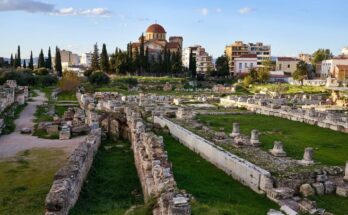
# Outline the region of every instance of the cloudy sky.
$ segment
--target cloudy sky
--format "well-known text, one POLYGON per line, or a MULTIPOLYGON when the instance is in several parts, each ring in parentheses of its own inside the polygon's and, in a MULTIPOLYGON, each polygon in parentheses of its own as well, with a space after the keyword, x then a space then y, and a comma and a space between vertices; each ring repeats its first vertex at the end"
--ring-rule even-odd
POLYGON ((16 50, 17 44, 21 45, 23 57, 28 57, 31 49, 37 56, 41 47, 46 51, 49 46, 53 47, 57 45, 61 48, 68 49, 80 54, 91 50, 94 43, 106 43, 110 53, 117 47, 125 48, 127 43, 135 40, 146 30, 147 26, 155 22, 164 26, 169 36, 184 36, 184 46, 189 46, 195 44, 202 44, 215 58, 223 53, 225 45, 237 40, 242 40, 246 42, 254 42, 261 41, 272 46, 272 56, 295 56, 301 52, 310 53, 319 48, 329 48, 337 55, 344 46, 348 46, 348 0, 330 0, 330 2, 318 0, 177 0, 66 0, 0 0, 0 23, 1 29, 0 56, 7 57, 16 50))

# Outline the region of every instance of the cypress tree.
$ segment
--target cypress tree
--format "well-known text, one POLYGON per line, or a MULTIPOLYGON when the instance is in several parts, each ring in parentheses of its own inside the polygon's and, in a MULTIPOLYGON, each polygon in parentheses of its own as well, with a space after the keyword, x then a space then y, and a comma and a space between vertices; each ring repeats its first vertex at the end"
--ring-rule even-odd
POLYGON ((102 71, 107 72, 109 69, 109 58, 107 53, 106 44, 103 44, 102 49, 102 51, 100 57, 100 67, 102 71))
POLYGON ((29 63, 28 67, 32 70, 34 69, 33 55, 32 51, 31 51, 29 63))
POLYGON ((55 69, 58 77, 62 77, 62 69, 61 58, 60 51, 58 47, 56 47, 55 63, 55 69))
POLYGON ((52 59, 50 46, 48 52, 48 57, 46 61, 46 68, 48 69, 52 69, 52 59))
POLYGON ((42 48, 39 55, 38 64, 38 68, 46 67, 45 66, 45 61, 44 56, 42 48))
POLYGON ((142 33, 141 37, 141 41, 140 48, 139 58, 140 72, 142 73, 144 69, 145 65, 145 55, 144 40, 144 36, 142 33))
POLYGON ((94 49, 91 62, 91 67, 93 71, 94 69, 94 71, 99 69, 99 51, 97 43, 94 45, 94 49))
POLYGON ((25 59, 23 63, 23 68, 27 68, 26 61, 25 59))
POLYGON ((194 56, 193 57, 193 53, 192 48, 190 52, 189 63, 189 69, 191 73, 192 78, 196 78, 196 60, 194 56))
POLYGON ((15 57, 13 61, 13 67, 16 68, 18 67, 18 63, 17 54, 15 54, 15 57))
POLYGON ((18 44, 17 55, 16 67, 21 67, 21 56, 20 47, 18 44))
POLYGON ((13 54, 11 54, 10 61, 10 66, 12 67, 16 66, 14 64, 13 54))
POLYGON ((145 54, 145 72, 149 72, 150 63, 149 62, 149 51, 148 47, 146 47, 145 54))

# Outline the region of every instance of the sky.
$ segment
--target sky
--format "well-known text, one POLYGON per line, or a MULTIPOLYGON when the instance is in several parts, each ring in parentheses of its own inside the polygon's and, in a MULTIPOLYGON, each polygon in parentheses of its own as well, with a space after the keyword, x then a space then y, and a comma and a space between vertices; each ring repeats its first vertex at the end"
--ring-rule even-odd
POLYGON ((117 47, 125 49, 128 42, 137 40, 150 24, 157 22, 165 28, 168 36, 184 36, 184 47, 197 44, 201 45, 215 58, 223 54, 226 45, 239 40, 246 42, 262 42, 272 46, 272 56, 296 56, 300 53, 311 53, 320 48, 329 48, 335 54, 339 54, 342 48, 348 46, 348 0, 197 0, 56 0, 0 0, 0 56, 7 57, 16 52, 17 45, 21 45, 22 58, 28 58, 31 50, 37 56, 41 48, 47 53, 48 47, 54 48, 56 46, 80 54, 91 51, 94 43, 106 44, 109 54, 117 47))

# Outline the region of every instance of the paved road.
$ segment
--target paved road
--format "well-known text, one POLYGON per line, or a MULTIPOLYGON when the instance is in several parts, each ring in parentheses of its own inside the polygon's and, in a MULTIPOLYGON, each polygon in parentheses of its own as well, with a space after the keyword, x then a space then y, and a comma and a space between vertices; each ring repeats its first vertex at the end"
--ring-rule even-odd
POLYGON ((15 132, 7 135, 0 136, 0 159, 8 158, 17 154, 18 152, 34 148, 60 148, 69 153, 70 153, 75 149, 79 143, 84 141, 85 136, 80 137, 69 140, 55 140, 41 139, 35 136, 23 135, 20 132, 21 128, 26 127, 33 129, 34 125, 33 121, 35 112, 38 106, 42 104, 46 99, 44 94, 38 91, 37 90, 38 96, 34 98, 34 101, 28 102, 28 104, 22 112, 17 120, 15 120, 16 128, 15 132))

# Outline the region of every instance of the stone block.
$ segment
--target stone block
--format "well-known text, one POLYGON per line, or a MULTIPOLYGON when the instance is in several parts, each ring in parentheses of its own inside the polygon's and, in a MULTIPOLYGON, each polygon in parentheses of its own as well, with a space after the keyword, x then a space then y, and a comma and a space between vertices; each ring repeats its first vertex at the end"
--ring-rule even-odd
POLYGON ((286 214, 289 215, 297 215, 299 214, 288 206, 287 205, 283 205, 280 209, 282 211, 286 214))
POLYGON ((301 192, 302 196, 306 197, 310 196, 315 195, 315 191, 311 185, 309 184, 303 184, 302 186, 301 184, 300 190, 300 194, 301 192))
POLYGON ((316 194, 319 195, 324 195, 325 193, 325 188, 323 183, 321 183, 317 182, 319 183, 313 183, 312 185, 315 190, 316 194))
POLYGON ((58 126, 59 125, 48 125, 46 128, 46 132, 50 135, 55 135, 59 133, 58 126))
POLYGON ((324 183, 325 187, 325 194, 331 194, 335 192, 336 188, 336 184, 334 182, 330 181, 327 181, 324 183))
POLYGON ((348 185, 340 185, 342 186, 337 186, 336 193, 338 195, 342 197, 348 197, 348 185))

